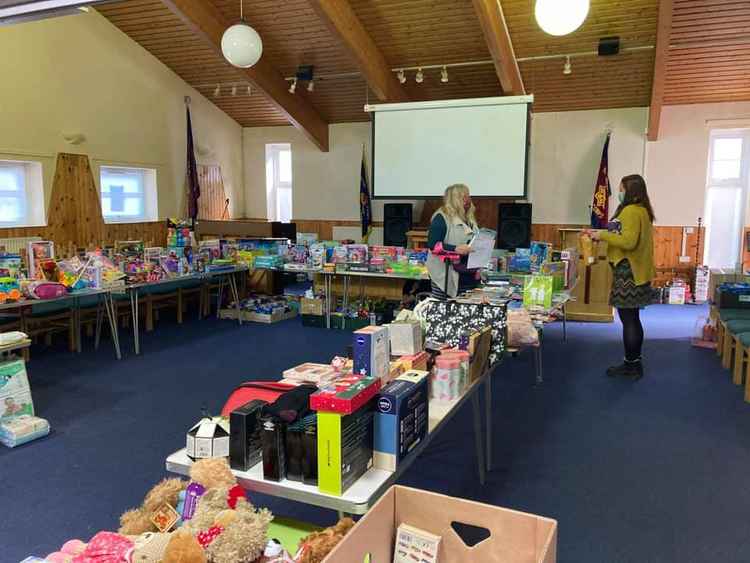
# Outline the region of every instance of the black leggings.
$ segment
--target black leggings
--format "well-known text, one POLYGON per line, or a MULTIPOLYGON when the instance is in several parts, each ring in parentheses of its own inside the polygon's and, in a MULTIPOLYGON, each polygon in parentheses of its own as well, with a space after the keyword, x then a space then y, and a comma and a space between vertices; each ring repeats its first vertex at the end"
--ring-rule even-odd
POLYGON ((643 341, 644 339, 644 333, 639 314, 641 309, 635 308, 617 308, 623 327, 623 339, 625 354, 625 359, 632 362, 640 360, 643 341))

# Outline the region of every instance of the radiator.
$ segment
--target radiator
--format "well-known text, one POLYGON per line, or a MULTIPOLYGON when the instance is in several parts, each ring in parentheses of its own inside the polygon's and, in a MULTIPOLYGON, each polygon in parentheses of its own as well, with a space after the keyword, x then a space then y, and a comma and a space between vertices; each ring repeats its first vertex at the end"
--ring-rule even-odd
POLYGON ((0 238, 0 248, 4 248, 6 253, 20 254, 21 250, 26 250, 28 243, 43 240, 40 236, 34 236, 32 237, 0 238))

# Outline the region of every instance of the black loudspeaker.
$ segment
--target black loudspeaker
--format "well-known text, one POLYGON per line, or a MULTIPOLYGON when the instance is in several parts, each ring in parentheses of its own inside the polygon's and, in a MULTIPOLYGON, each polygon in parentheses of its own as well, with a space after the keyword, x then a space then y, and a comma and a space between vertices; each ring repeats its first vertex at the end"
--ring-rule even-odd
POLYGON ((529 248, 531 243, 532 205, 527 203, 500 203, 498 209, 497 248, 514 251, 517 248, 529 248))
POLYGON ((290 239, 292 243, 296 243, 296 233, 297 235, 296 223, 271 222, 272 238, 285 238, 290 239))
POLYGON ((392 203, 384 205, 384 245, 389 246, 396 246, 407 247, 407 232, 411 230, 412 226, 412 204, 392 203))
POLYGON ((603 37, 599 39, 598 50, 598 56, 611 56, 619 54, 620 48, 620 36, 613 36, 611 37, 603 37))

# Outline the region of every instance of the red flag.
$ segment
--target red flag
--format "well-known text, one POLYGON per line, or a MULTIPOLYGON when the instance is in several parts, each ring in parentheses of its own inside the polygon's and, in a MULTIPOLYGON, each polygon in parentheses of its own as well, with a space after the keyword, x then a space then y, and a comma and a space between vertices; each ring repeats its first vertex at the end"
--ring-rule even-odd
POLYGON ((608 133, 604 146, 600 164, 597 182, 595 187, 591 209, 591 226, 595 229, 606 229, 609 218, 609 199, 611 195, 611 191, 608 173, 608 151, 611 134, 608 133))

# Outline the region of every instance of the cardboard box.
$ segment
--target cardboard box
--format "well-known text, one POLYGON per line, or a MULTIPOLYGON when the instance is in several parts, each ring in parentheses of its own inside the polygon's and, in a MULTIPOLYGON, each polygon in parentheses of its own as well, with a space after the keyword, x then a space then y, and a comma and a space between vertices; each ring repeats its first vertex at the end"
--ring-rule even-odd
POLYGON ((390 352, 389 333, 387 328, 383 326, 368 326, 353 332, 353 348, 354 372, 360 375, 381 378, 387 378, 390 365, 390 352))
POLYGON ((716 290, 722 283, 732 283, 744 281, 744 277, 739 270, 729 269, 710 269, 709 279, 708 296, 711 298, 715 298, 716 290))
POLYGON ((323 315, 324 303, 323 299, 307 298, 303 297, 300 301, 301 307, 301 314, 306 315, 323 315))
POLYGON ((396 471, 399 462, 424 439, 428 432, 429 410, 429 371, 409 371, 400 376, 381 390, 377 397, 376 404, 373 461, 376 468, 392 471, 396 471))
POLYGON ((469 383, 472 383, 483 376, 489 365, 489 357, 492 345, 492 333, 490 328, 486 327, 485 329, 472 333, 469 339, 468 350, 470 354, 469 375, 469 383))
MULTIPOLYGON (((242 320, 248 322, 255 322, 267 324, 272 324, 297 317, 297 310, 286 311, 278 310, 270 314, 258 313, 253 311, 241 310, 242 320)), ((238 313, 236 308, 225 308, 220 311, 219 315, 221 319, 226 319, 237 320, 238 313)))
POLYGON ((396 356, 413 355, 417 354, 424 349, 424 341, 420 322, 416 320, 394 323, 387 325, 389 336, 391 354, 396 356))
POLYGON ((327 412, 318 412, 318 422, 317 448, 318 455, 318 485, 319 491, 340 496, 372 466, 373 434, 373 417, 372 402, 351 414, 345 415, 327 412))
POLYGON ((557 539, 557 521, 548 518, 411 488, 395 485, 389 489, 322 562, 325 563, 348 563, 364 561, 385 562, 393 560, 395 538, 398 527, 404 523, 441 537, 437 560, 446 563, 556 563, 557 539), (491 534, 487 539, 472 547, 466 545, 451 526, 453 521, 485 529, 491 534))

